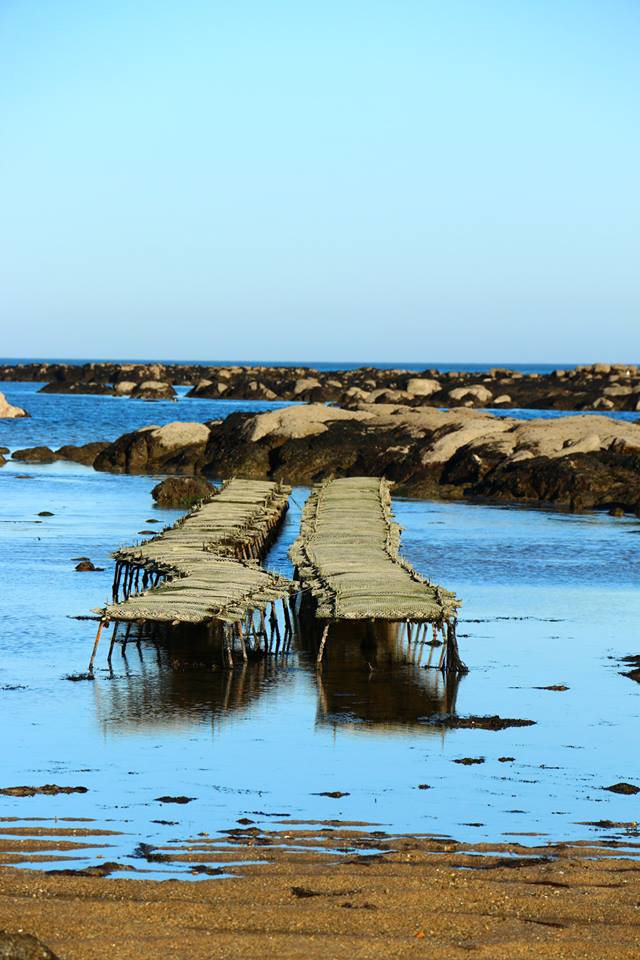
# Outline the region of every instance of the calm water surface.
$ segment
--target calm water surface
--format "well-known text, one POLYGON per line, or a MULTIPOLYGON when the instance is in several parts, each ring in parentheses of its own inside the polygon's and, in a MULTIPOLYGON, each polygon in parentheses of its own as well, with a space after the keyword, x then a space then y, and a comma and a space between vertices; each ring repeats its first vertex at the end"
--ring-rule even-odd
MULTIPOLYGON (((406 556, 422 571, 456 591, 464 601, 459 643, 471 673, 445 689, 439 673, 412 662, 371 670, 358 653, 347 661, 337 646, 319 677, 301 643, 288 659, 229 672, 172 671, 162 648, 130 646, 125 660, 117 653, 111 678, 101 653, 96 681, 72 683, 64 676, 86 670, 95 624, 71 619, 107 601, 112 579, 111 550, 136 539, 150 517, 170 522, 177 514, 153 509, 149 491, 157 478, 104 475, 71 463, 37 467, 8 462, 0 471, 0 728, 2 732, 1 786, 50 783, 87 786, 86 795, 0 799, 0 817, 87 817, 122 833, 104 855, 128 863, 138 842, 159 843, 231 827, 240 816, 268 823, 267 814, 286 813, 293 819, 338 818, 382 823, 392 830, 444 833, 463 840, 536 839, 518 835, 537 832, 557 840, 604 835, 578 821, 640 821, 640 796, 617 796, 601 789, 620 780, 640 784, 638 749, 640 685, 620 675, 619 657, 640 651, 637 626, 640 616, 640 521, 599 515, 576 516, 533 510, 396 500, 406 556), (434 729, 428 716, 454 706, 459 715, 488 714, 535 720, 535 726, 495 731, 434 729), (106 570, 92 574, 75 574, 73 557, 86 555, 106 570), (196 798, 186 806, 164 805, 154 798, 179 793, 196 798), (483 765, 463 766, 453 761, 465 757, 485 758, 483 765), (349 794, 338 800, 314 795, 335 789, 349 794), (565 693, 538 689, 553 683, 570 687, 565 693)), ((194 400, 152 405, 101 397, 37 396, 32 385, 6 384, 8 398, 30 407, 34 419, 0 422, 0 444, 10 447, 108 439, 148 422, 213 418, 234 409, 257 409, 271 405, 194 400)), ((288 551, 307 491, 296 488, 282 536, 267 559, 269 567, 289 574, 288 551)), ((95 855, 78 854, 77 866, 95 862, 95 855)))

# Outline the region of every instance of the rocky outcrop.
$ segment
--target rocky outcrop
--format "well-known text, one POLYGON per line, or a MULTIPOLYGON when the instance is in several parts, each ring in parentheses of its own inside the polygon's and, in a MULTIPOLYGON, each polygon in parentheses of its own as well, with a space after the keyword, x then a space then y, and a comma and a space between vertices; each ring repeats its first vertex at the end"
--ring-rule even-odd
POLYGON ((150 426, 123 436, 105 448, 97 457, 94 463, 95 469, 123 473, 177 473, 192 474, 202 472, 206 466, 204 458, 205 449, 210 435, 210 428, 206 424, 174 422, 163 426, 150 426))
POLYGON ((381 475, 396 483, 399 491, 415 495, 454 498, 485 498, 526 503, 547 503, 574 510, 599 508, 640 511, 640 426, 595 415, 527 421, 498 417, 465 408, 445 411, 396 405, 362 404, 350 411, 314 404, 285 408, 260 414, 237 413, 212 424, 174 424, 164 428, 149 427, 121 438, 98 455, 95 467, 123 472, 205 473, 214 477, 238 476, 275 479, 290 483, 310 484, 328 476, 381 475))
POLYGON ((159 507, 168 508, 190 508, 201 501, 211 496, 215 488, 203 477, 168 477, 155 486, 151 492, 153 498, 159 507))
POLYGON ((302 367, 224 367, 182 364, 92 364, 83 365, 57 364, 6 365, 0 368, 0 380, 46 380, 45 392, 116 394, 122 396, 138 396, 144 383, 157 382, 169 388, 172 383, 191 385, 189 396, 217 399, 249 399, 315 402, 335 402, 345 405, 361 402, 400 403, 412 406, 455 407, 469 406, 477 408, 491 406, 573 410, 640 410, 640 371, 637 366, 628 364, 594 364, 542 375, 497 368, 481 373, 429 369, 419 372, 396 369, 360 368, 351 370, 323 371, 302 367))
POLYGON ((6 399, 5 395, 0 392, 0 419, 11 419, 16 418, 29 417, 29 414, 22 408, 10 404, 6 399))

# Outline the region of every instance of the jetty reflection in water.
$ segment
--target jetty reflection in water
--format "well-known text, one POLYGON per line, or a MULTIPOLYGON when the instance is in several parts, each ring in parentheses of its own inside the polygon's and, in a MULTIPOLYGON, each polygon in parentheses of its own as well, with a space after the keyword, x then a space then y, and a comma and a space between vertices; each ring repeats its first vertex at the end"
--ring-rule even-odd
POLYGON ((409 642, 405 624, 381 624, 343 623, 332 626, 331 644, 322 670, 315 669, 317 638, 313 629, 297 635, 290 650, 283 649, 228 669, 222 668, 217 650, 207 657, 203 644, 192 645, 184 636, 145 638, 127 644, 124 657, 115 658, 109 684, 95 683, 95 701, 98 720, 103 729, 124 733, 146 727, 153 730, 208 722, 220 729, 226 721, 247 714, 253 705, 277 686, 301 673, 311 680, 317 696, 316 725, 358 730, 419 730, 428 734, 443 729, 428 722, 435 716, 454 713, 459 679, 436 668, 441 648, 426 640, 409 642))

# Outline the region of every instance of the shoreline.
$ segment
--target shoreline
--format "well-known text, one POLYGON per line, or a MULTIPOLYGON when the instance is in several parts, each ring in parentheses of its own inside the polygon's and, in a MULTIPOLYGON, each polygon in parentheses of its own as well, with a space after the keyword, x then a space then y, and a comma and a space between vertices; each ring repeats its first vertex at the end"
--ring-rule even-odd
POLYGON ((193 881, 130 879, 123 872, 111 881, 95 876, 58 876, 39 871, 0 867, 0 929, 33 933, 62 960, 96 960, 107 955, 129 960, 154 956, 185 958, 285 957, 375 958, 414 956, 417 949, 446 960, 472 955, 493 960, 521 958, 633 958, 640 947, 640 865, 625 854, 625 847, 588 841, 527 847, 515 842, 499 844, 460 844, 449 839, 422 835, 394 835, 378 830, 364 832, 361 825, 326 820, 315 825, 290 823, 264 832, 250 826, 211 837, 196 837, 175 852, 146 851, 152 865, 167 856, 191 863, 203 879, 193 881), (207 870, 217 870, 231 861, 234 876, 207 877, 207 870))

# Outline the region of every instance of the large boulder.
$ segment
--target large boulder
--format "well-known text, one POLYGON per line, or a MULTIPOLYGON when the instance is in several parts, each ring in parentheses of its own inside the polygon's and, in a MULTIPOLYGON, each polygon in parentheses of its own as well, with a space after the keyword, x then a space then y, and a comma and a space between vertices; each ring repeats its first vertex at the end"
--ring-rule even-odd
POLYGON ((210 431, 208 426, 201 423, 174 422, 163 426, 149 426, 122 436, 99 453, 94 463, 95 469, 123 473, 181 473, 190 474, 200 472, 204 465, 203 457, 210 431))
POLYGON ((21 462, 36 464, 49 464, 55 462, 58 458, 55 452, 46 446, 37 446, 32 448, 19 449, 13 452, 12 459, 21 462))
POLYGON ((410 378, 406 388, 407 392, 416 396, 429 396, 440 391, 443 388, 437 380, 424 378, 410 378))
POLYGON ((465 401, 469 399, 476 400, 480 403, 488 403, 492 398, 492 393, 484 386, 480 384, 476 384, 453 389, 449 391, 448 395, 451 400, 458 402, 465 401))
POLYGON ((29 414, 22 408, 10 404, 6 399, 5 395, 0 392, 0 419, 7 419, 14 418, 29 417, 29 414))
POLYGON ((133 399, 154 400, 175 400, 176 396, 176 392, 170 383, 156 380, 145 380, 134 387, 130 394, 133 399))

